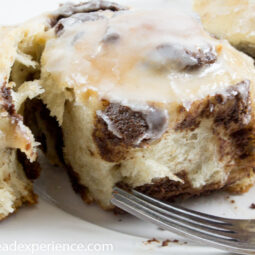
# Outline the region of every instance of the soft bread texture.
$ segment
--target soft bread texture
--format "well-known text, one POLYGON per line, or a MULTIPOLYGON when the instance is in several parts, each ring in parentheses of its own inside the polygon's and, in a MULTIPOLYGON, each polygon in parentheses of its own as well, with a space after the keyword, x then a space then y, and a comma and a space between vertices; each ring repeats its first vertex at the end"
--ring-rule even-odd
MULTIPOLYGON (((80 192, 86 202, 95 201, 107 210, 113 208, 110 202, 113 185, 119 185, 127 189, 135 188, 145 193, 166 201, 182 195, 188 196, 199 195, 205 192, 227 188, 233 192, 244 192, 254 183, 254 83, 255 77, 252 59, 236 50, 225 41, 217 40, 209 36, 195 19, 173 10, 132 10, 104 1, 92 1, 87 3, 76 5, 68 4, 53 13, 47 14, 34 21, 24 25, 19 29, 33 32, 22 40, 23 52, 32 56, 37 63, 22 63, 38 70, 32 71, 34 83, 40 84, 44 90, 39 99, 31 102, 24 109, 26 123, 41 142, 47 155, 54 164, 66 164, 76 190, 80 192), (29 24, 38 24, 38 30, 33 30, 34 26, 28 28, 29 24)), ((17 63, 13 76, 18 85, 26 81, 20 67, 17 63)), ((32 69, 26 69, 29 74, 32 69)))
POLYGON ((219 38, 224 38, 228 40, 231 44, 240 50, 243 51, 253 57, 255 57, 255 37, 254 33, 255 29, 255 2, 252 0, 232 0, 228 1, 214 0, 194 0, 194 9, 200 16, 203 24, 206 30, 219 38))
MULTIPOLYGON (((183 35, 177 35, 180 44, 174 48, 175 55, 170 55, 170 59, 164 59, 164 54, 172 54, 172 47, 157 47, 158 52, 146 55, 146 64, 140 69, 125 66, 129 81, 133 75, 141 79, 132 78, 132 82, 122 88, 122 92, 114 86, 110 94, 104 94, 105 87, 99 87, 97 78, 103 80, 111 74, 107 71, 113 58, 122 65, 125 60, 141 54, 137 45, 132 45, 121 29, 131 34, 132 38, 139 38, 143 32, 143 23, 160 30, 160 24, 165 24, 160 35, 153 42, 153 28, 149 34, 144 30, 147 41, 140 41, 143 49, 150 47, 156 42, 161 43, 165 30, 170 34, 169 43, 177 37, 170 37, 175 28, 167 24, 166 16, 162 12, 160 23, 153 19, 153 11, 143 12, 129 11, 101 0, 75 6, 67 5, 45 18, 46 33, 39 36, 46 42, 41 61, 41 84, 46 91, 40 97, 60 126, 59 133, 63 134, 63 153, 64 163, 68 168, 76 189, 81 192, 86 202, 96 201, 105 209, 113 208, 110 202, 112 189, 114 185, 138 189, 146 193, 164 200, 169 200, 180 195, 197 195, 212 190, 217 190, 226 187, 238 193, 246 190, 252 185, 254 178, 254 156, 253 152, 254 118, 254 71, 252 59, 238 52, 225 41, 219 41, 208 36, 194 20, 172 11, 178 21, 181 17, 191 23, 182 23, 183 35), (95 55, 95 63, 105 64, 103 73, 98 65, 86 74, 88 52, 99 46, 104 47, 106 57, 100 57, 98 63, 95 55), (176 88, 181 87, 180 91, 164 93, 164 75, 165 71, 172 78, 176 88), (105 21, 112 25, 114 29, 108 26, 108 32, 103 39, 105 21), (129 30, 127 21, 130 14, 133 18, 131 25, 134 30, 129 30), (196 52, 192 45, 196 39, 201 51, 196 52), (124 51, 119 55, 116 47, 122 47, 122 43, 126 45, 124 51), (188 42, 182 40, 182 36, 190 36, 188 42), (94 81, 88 86, 85 77, 94 81), (136 90, 132 90, 132 84, 136 84, 136 90), (116 99, 113 95, 120 95, 120 100, 116 99), (83 29, 88 38, 83 38, 83 29), (77 42, 77 51, 72 46, 77 42), (181 50, 184 44, 188 51, 181 50), (158 90, 152 90, 156 83, 158 90), (167 104, 158 98, 165 98, 167 104), (147 83, 147 91, 143 86, 147 83), (155 117, 159 125, 155 125, 155 117), (137 20, 137 15, 143 18, 137 20), (190 91, 186 90, 188 83, 190 91), (124 90, 130 92, 121 94, 124 90), (138 93, 139 89, 145 94, 138 93), (186 26, 193 26, 193 30, 186 26)), ((37 129, 43 126, 48 143, 51 139, 47 130, 47 119, 40 120, 37 129)), ((54 151, 57 142, 51 142, 47 151, 54 151)), ((117 64, 115 72, 122 71, 117 64)), ((57 162, 51 152, 52 161, 57 162)))
POLYGON ((12 213, 24 203, 32 204, 36 203, 37 198, 33 191, 32 182, 28 179, 37 177, 39 173, 39 167, 35 162, 37 155, 36 148, 37 144, 29 128, 23 124, 21 115, 24 102, 28 98, 32 99, 42 92, 39 82, 34 81, 16 84, 13 78, 13 67, 16 65, 21 65, 27 68, 34 68, 38 63, 32 61, 32 57, 22 52, 21 46, 23 38, 29 35, 28 30, 17 27, 10 28, 0 28, 0 35, 1 39, 0 44, 0 138, 0 216, 0 220, 12 213))

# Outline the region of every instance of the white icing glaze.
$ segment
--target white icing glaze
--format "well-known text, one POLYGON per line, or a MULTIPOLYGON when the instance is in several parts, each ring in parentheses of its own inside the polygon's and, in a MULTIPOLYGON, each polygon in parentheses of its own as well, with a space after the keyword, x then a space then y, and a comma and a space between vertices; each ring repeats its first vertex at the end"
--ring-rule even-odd
POLYGON ((134 106, 134 102, 141 104, 152 103, 166 104, 171 103, 175 105, 181 103, 188 109, 193 101, 225 90, 228 86, 233 85, 245 79, 252 79, 253 75, 252 60, 236 51, 225 41, 219 41, 210 37, 196 20, 190 16, 185 15, 174 9, 167 10, 139 10, 116 13, 109 11, 99 12, 106 17, 95 21, 89 21, 66 26, 61 36, 53 38, 47 42, 42 62, 44 67, 43 72, 49 73, 60 81, 61 86, 75 88, 76 101, 82 103, 82 95, 89 89, 96 91, 102 98, 117 102, 123 102, 127 105, 134 106), (197 60, 191 56, 187 54, 186 50, 190 52, 207 51, 211 49, 217 56, 216 63, 205 65, 190 71, 186 71, 186 66, 195 65, 197 60), (159 45, 171 45, 171 50, 157 52, 156 50, 159 45), (104 39, 112 33, 116 39, 108 42, 104 39))

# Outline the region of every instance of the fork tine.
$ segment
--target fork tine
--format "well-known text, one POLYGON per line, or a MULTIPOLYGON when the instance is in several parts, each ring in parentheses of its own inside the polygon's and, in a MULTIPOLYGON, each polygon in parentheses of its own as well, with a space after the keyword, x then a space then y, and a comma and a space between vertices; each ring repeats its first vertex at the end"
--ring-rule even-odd
MULTIPOLYGON (((190 238, 194 239, 194 236, 199 236, 205 239, 205 240, 209 239, 213 239, 216 243, 217 242, 223 241, 223 238, 202 233, 193 229, 184 227, 181 225, 179 225, 179 222, 172 218, 167 219, 159 213, 156 212, 148 208, 147 208, 140 204, 131 200, 124 196, 120 194, 115 194, 113 199, 112 200, 113 203, 119 207, 140 218, 144 220, 149 220, 149 221, 154 223, 159 226, 182 235, 186 235, 190 238)), ((232 239, 225 239, 230 241, 234 239, 232 239)), ((230 245, 231 244, 232 246, 232 242, 228 244, 230 245)))
POLYGON ((152 210, 156 213, 160 213, 162 217, 171 217, 171 218, 181 222, 180 224, 184 225, 188 227, 196 228, 200 231, 208 233, 207 232, 209 231, 211 235, 222 236, 220 237, 225 238, 225 234, 227 233, 228 234, 227 238, 233 238, 233 236, 234 232, 232 230, 228 230, 218 226, 219 227, 212 226, 208 226, 205 224, 201 224, 193 220, 191 220, 186 217, 181 217, 177 214, 165 209, 146 201, 141 198, 135 196, 123 190, 116 188, 118 189, 115 189, 119 194, 124 196, 129 199, 133 199, 131 200, 145 207, 152 210))
MULTIPOLYGON (((174 212, 184 216, 189 217, 197 221, 198 220, 202 222, 201 220, 205 220, 206 224, 208 224, 208 221, 214 224, 224 225, 228 225, 231 226, 233 220, 229 220, 225 218, 215 216, 206 214, 204 213, 198 212, 188 209, 182 207, 177 205, 172 206, 171 204, 165 202, 161 202, 161 201, 146 195, 142 193, 132 189, 132 193, 138 197, 139 197, 155 205, 164 209, 173 211, 174 212)), ((239 221, 241 220, 236 220, 239 221)))
POLYGON ((182 222, 178 219, 172 217, 172 218, 167 217, 156 211, 148 207, 143 204, 133 195, 126 192, 115 187, 113 195, 112 203, 119 207, 140 218, 154 223, 157 225, 166 229, 185 236, 191 239, 196 240, 202 241, 215 247, 219 247, 231 251, 238 252, 241 254, 255 254, 255 247, 247 244, 244 249, 244 244, 238 242, 238 240, 228 236, 222 235, 216 235, 211 233, 211 231, 206 232, 202 232, 197 228, 188 226, 182 222))
MULTIPOLYGON (((212 231, 216 234, 228 233, 229 236, 235 234, 235 227, 230 224, 225 224, 221 223, 221 224, 217 221, 211 221, 205 220, 199 216, 190 216, 190 214, 189 213, 185 213, 185 209, 183 207, 180 212, 180 207, 179 209, 178 207, 176 212, 175 207, 167 204, 164 207, 164 203, 154 199, 152 202, 148 199, 146 199, 145 200, 143 196, 136 196, 136 193, 132 193, 139 199, 141 199, 139 202, 143 203, 146 206, 169 217, 174 217, 184 221, 190 223, 198 228, 202 230, 208 231, 208 230, 212 231), (160 203, 155 203, 154 200, 158 202, 160 203)), ((145 198, 149 197, 145 196, 145 198)), ((195 214, 194 211, 193 214, 195 214)))

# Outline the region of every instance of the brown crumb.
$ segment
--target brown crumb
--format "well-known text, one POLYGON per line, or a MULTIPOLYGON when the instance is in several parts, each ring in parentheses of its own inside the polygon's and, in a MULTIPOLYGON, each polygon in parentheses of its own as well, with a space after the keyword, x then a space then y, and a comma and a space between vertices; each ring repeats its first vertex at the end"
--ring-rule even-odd
POLYGON ((153 242, 160 243, 160 241, 155 238, 153 238, 148 240, 144 243, 146 244, 149 244, 153 242))
POLYGON ((167 240, 162 241, 162 247, 168 246, 168 243, 171 242, 169 239, 165 239, 167 240))
POLYGON ((179 240, 176 239, 172 240, 167 239, 163 241, 162 240, 162 245, 161 246, 163 247, 168 246, 169 243, 179 243, 179 240))
POLYGON ((234 200, 229 201, 233 204, 234 202, 235 204, 235 200, 234 200))
POLYGON ((249 208, 251 209, 255 209, 255 203, 252 203, 249 208))

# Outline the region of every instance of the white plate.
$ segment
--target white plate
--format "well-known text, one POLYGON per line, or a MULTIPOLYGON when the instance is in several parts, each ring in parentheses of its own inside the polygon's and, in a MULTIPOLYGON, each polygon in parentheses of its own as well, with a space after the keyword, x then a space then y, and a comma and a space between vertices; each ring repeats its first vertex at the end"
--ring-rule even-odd
MULTIPOLYGON (((90 254, 172 254, 176 255, 199 254, 219 254, 223 252, 191 243, 185 244, 186 240, 169 232, 160 230, 155 226, 137 219, 129 215, 113 215, 113 213, 103 211, 96 206, 84 204, 80 197, 73 192, 66 173, 63 169, 50 166, 42 155, 40 159, 43 169, 41 177, 36 183, 36 190, 41 197, 37 206, 23 208, 0 224, 0 254, 7 254, 53 254, 86 254, 82 248, 93 249, 86 252, 90 254), (180 243, 171 243, 166 247, 161 247, 161 241, 178 239, 180 243), (145 243, 152 238, 157 238, 160 242, 145 243), (108 248, 102 244, 110 244, 109 251, 97 251, 108 248), (79 251, 76 244, 84 245, 79 251), (8 248, 9 252, 3 250, 8 248)), ((255 218, 255 210, 249 209, 250 204, 255 202, 255 187, 250 192, 241 196, 229 196, 224 193, 219 193, 206 197, 194 199, 182 203, 187 207, 216 215, 237 218, 255 218)), ((56 0, 0 0, 0 24, 15 24, 48 10, 54 9, 62 1, 56 0)), ((147 7, 163 5, 178 6, 187 12, 191 10, 191 0, 143 0, 122 0, 118 2, 134 3, 138 6, 145 2, 147 7)))

